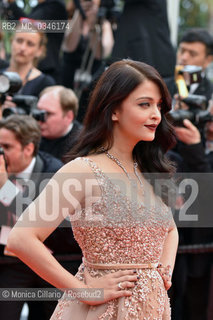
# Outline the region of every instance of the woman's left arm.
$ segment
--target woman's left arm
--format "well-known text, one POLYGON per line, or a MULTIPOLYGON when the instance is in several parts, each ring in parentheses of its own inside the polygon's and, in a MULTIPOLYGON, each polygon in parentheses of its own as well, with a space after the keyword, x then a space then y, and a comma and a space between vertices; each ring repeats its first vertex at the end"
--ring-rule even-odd
POLYGON ((176 227, 174 223, 173 223, 171 228, 170 228, 167 236, 165 240, 163 250, 158 268, 159 271, 164 281, 165 287, 167 291, 170 288, 172 283, 171 282, 172 274, 174 267, 177 250, 178 244, 178 232, 176 227))

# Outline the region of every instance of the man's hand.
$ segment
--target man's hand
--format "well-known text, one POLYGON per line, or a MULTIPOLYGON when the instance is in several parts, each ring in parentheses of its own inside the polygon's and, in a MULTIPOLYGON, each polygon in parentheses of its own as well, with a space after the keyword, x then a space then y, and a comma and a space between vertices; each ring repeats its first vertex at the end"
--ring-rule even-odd
POLYGON ((8 174, 7 174, 5 162, 4 157, 3 155, 0 155, 0 188, 5 184, 8 179, 8 174))
POLYGON ((180 95, 179 94, 175 94, 174 96, 173 105, 173 109, 176 110, 180 110, 178 109, 185 110, 189 110, 189 106, 181 100, 184 98, 180 97, 180 95))
POLYGON ((97 0, 95 1, 85 1, 81 2, 82 7, 84 12, 85 12, 86 18, 86 19, 84 22, 82 32, 85 35, 87 35, 88 32, 92 30, 93 30, 95 24, 97 20, 98 7, 97 0))
POLYGON ((4 102, 2 106, 2 110, 6 109, 7 108, 12 108, 16 107, 16 104, 13 102, 12 101, 13 98, 11 96, 7 96, 5 101, 4 102))
POLYGON ((188 145, 200 143, 201 142, 201 138, 199 130, 187 119, 184 119, 183 123, 185 127, 174 127, 177 138, 182 142, 188 145))

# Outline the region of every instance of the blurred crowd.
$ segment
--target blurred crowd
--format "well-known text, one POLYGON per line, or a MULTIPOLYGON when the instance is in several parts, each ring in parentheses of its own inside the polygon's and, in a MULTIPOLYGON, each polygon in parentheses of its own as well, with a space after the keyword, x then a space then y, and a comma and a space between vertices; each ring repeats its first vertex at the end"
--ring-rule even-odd
MULTIPOLYGON (((186 30, 180 40, 177 48, 173 48, 170 39, 166 0, 125 0, 122 10, 117 1, 104 0, 78 1, 68 1, 65 7, 64 0, 40 0, 28 15, 20 8, 15 0, 7 0, 0 9, 5 19, 19 21, 11 38, 11 53, 9 58, 5 53, 4 46, 0 46, 0 233, 0 287, 5 288, 50 287, 8 251, 5 248, 8 235, 17 218, 23 211, 27 204, 23 203, 18 213, 16 206, 19 197, 32 201, 41 190, 37 187, 43 179, 48 180, 66 161, 66 154, 75 144, 81 131, 90 93, 94 84, 104 69, 114 61, 126 58, 143 61, 155 67, 164 79, 172 96, 172 111, 169 118, 173 122, 177 140, 175 147, 168 151, 168 157, 174 161, 178 173, 191 177, 193 173, 208 174, 208 182, 205 196, 211 200, 211 174, 213 170, 213 82, 207 77, 206 70, 213 61, 213 36, 207 30, 196 28, 186 30), (37 28, 36 21, 68 21, 70 27, 60 32, 42 32, 37 28), (31 32, 22 29, 23 17, 34 26, 31 32), (31 194, 26 186, 30 178, 35 184, 36 188, 31 194)), ((203 225, 179 225, 180 247, 173 276, 173 286, 170 290, 172 309, 172 320, 209 320, 213 318, 213 225, 208 213, 203 225)), ((45 243, 66 269, 75 274, 81 259, 81 252, 73 237, 69 221, 64 221, 46 241, 45 243)), ((29 302, 29 319, 49 319, 56 305, 56 301, 44 301, 40 302, 29 302)), ((2 319, 19 320, 24 301, 0 302, 0 312, 2 319)), ((184 197, 179 197, 174 212, 177 213, 184 201, 184 197)), ((1 32, 0 42, 2 45, 5 34, 1 32)))

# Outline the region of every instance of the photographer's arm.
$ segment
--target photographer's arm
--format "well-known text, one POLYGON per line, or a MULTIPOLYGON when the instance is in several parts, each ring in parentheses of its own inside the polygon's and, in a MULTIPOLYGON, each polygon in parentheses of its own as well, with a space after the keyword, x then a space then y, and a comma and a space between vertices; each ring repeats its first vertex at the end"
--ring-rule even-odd
POLYGON ((9 108, 13 108, 17 106, 12 100, 13 100, 13 97, 8 95, 7 95, 5 100, 3 104, 2 105, 2 113, 4 109, 9 108))
POLYGON ((175 131, 178 139, 183 143, 178 146, 178 150, 182 157, 183 157, 184 161, 190 169, 191 172, 211 172, 211 167, 207 160, 206 156, 205 155, 205 151, 201 140, 201 136, 199 131, 190 121, 185 119, 183 123, 185 127, 175 127, 175 131))
POLYGON ((182 142, 188 145, 196 144, 201 142, 201 138, 199 130, 187 119, 186 119, 183 121, 184 127, 174 127, 177 138, 182 142))
POLYGON ((94 50, 96 59, 100 59, 108 57, 111 53, 114 42, 113 34, 110 22, 106 19, 101 23, 97 25, 97 30, 95 27, 97 20, 99 1, 95 1, 89 2, 86 1, 81 3, 83 9, 86 15, 86 20, 83 20, 82 16, 77 8, 75 11, 73 17, 70 22, 70 28, 66 30, 62 46, 62 49, 66 52, 72 52, 76 50, 82 36, 86 38, 90 36, 91 38, 90 42, 91 50, 94 50), (100 28, 102 28, 100 32, 100 28))
POLYGON ((0 201, 4 207, 8 207, 6 208, 12 211, 10 212, 16 212, 16 203, 21 197, 21 193, 19 188, 8 179, 8 172, 7 174, 5 159, 3 154, 0 154, 0 201))
POLYGON ((83 18, 80 12, 80 10, 76 9, 72 18, 70 22, 70 28, 66 30, 63 41, 62 48, 65 52, 72 52, 76 50, 82 36, 87 38, 94 27, 98 10, 98 6, 95 1, 81 1, 81 6, 85 14, 86 18, 85 21, 83 18))
POLYGON ((65 31, 64 38, 62 45, 62 47, 63 51, 68 52, 73 52, 77 47, 79 43, 81 37, 82 31, 81 32, 83 20, 79 11, 80 10, 75 10, 72 20, 70 22, 70 28, 65 31))
POLYGON ((16 197, 20 192, 20 190, 9 180, 8 179, 8 175, 6 169, 5 161, 4 156, 3 154, 0 154, 0 201, 4 206, 9 207, 16 197))

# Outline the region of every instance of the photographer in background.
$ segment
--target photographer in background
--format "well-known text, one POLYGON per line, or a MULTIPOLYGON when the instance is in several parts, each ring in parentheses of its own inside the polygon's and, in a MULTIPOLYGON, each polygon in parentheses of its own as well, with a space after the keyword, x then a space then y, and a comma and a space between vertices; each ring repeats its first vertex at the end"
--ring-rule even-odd
MULTIPOLYGON (((178 256, 173 278, 173 292, 174 296, 172 300, 173 308, 173 316, 174 320, 178 319, 191 320, 208 320, 208 311, 210 303, 210 294, 209 296, 211 269, 213 259, 211 253, 203 252, 199 253, 178 256)), ((200 82, 189 85, 187 89, 191 95, 203 95, 206 99, 206 107, 208 104, 213 92, 213 84, 206 78, 205 71, 208 66, 213 60, 213 38, 206 30, 200 29, 190 29, 185 33, 181 39, 177 53, 177 65, 188 66, 198 66, 202 68, 201 78, 200 82)), ((208 127, 213 125, 203 122, 196 125, 187 119, 183 119, 183 127, 174 127, 178 140, 176 151, 182 156, 183 164, 182 172, 186 172, 205 173, 212 172, 212 164, 209 155, 206 155, 206 149, 205 140, 208 139, 208 127)), ((213 234, 213 228, 207 226, 204 228, 184 228, 184 230, 179 230, 181 240, 184 244, 204 246, 212 242, 213 234)), ((199 109, 195 110, 190 106, 183 102, 183 97, 179 91, 179 97, 175 96, 177 100, 176 108, 186 109, 196 113, 199 109)), ((170 92, 173 94, 177 92, 175 81, 169 83, 170 92)), ((205 193, 206 200, 212 196, 205 193)), ((204 212, 200 212, 204 220, 204 212)))
MULTIPOLYGON (((80 9, 75 7, 75 2, 77 1, 72 1, 72 16, 68 18, 70 18, 70 22, 72 26, 70 30, 66 30, 62 44, 63 57, 62 70, 62 83, 65 87, 74 88, 74 79, 75 71, 81 66, 82 58, 86 50, 89 40, 90 34, 94 29, 95 24, 98 11, 98 6, 99 0, 95 0, 93 1, 81 1, 80 4, 85 16, 85 20, 83 17, 80 9)), ((92 68, 96 70, 99 66, 100 62, 95 59, 96 55, 96 52, 94 52, 94 62, 92 68)), ((69 8, 71 4, 68 2, 69 8)))
POLYGON ((79 111, 77 117, 78 121, 83 122, 87 107, 88 101, 88 97, 94 82, 104 70, 105 66, 105 61, 110 55, 113 47, 114 41, 112 26, 115 22, 115 1, 92 0, 90 1, 83 0, 79 1, 76 0, 67 2, 67 8, 71 26, 70 30, 66 30, 62 45, 63 56, 62 63, 62 84, 66 87, 70 88, 74 90, 79 100, 79 111))
MULTIPOLYGON (((39 62, 38 69, 47 74, 53 77, 58 84, 60 81, 60 60, 59 58, 60 50, 64 34, 63 35, 63 31, 59 33, 47 33, 47 52, 45 58, 39 62)), ((38 0, 38 4, 34 7, 28 17, 35 20, 49 20, 53 21, 62 20, 67 20, 67 14, 64 2, 64 0, 38 0)), ((15 0, 8 0, 7 14, 9 15, 9 19, 14 20, 18 20, 22 17, 27 17, 26 13, 19 7, 17 5, 15 0)))
POLYGON ((203 95, 207 98, 207 102, 210 99, 213 92, 213 84, 206 77, 205 71, 208 66, 213 60, 213 38, 207 30, 194 28, 187 31, 183 36, 180 41, 177 53, 177 65, 194 65, 202 67, 203 70, 202 79, 199 85, 195 85, 191 86, 189 92, 195 94, 203 95))
MULTIPOLYGON (((198 84, 193 84, 189 89, 189 93, 194 94, 203 95, 207 98, 207 102, 210 99, 213 91, 213 85, 210 80, 206 76, 205 71, 208 66, 213 60, 213 38, 207 30, 198 28, 193 28, 186 31, 183 35, 181 39, 177 50, 177 54, 176 65, 180 65, 184 66, 191 65, 202 67, 202 81, 198 84)), ((170 80, 166 82, 172 96, 177 92, 177 88, 174 79, 170 79, 170 80)))
MULTIPOLYGON (((208 66, 213 60, 213 38, 207 30, 198 28, 194 28, 186 31, 182 37, 177 52, 177 65, 186 66, 197 66, 202 68, 201 78, 199 82, 195 83, 189 84, 187 89, 190 94, 195 95, 203 95, 206 99, 206 107, 213 93, 213 84, 210 80, 206 78, 205 71, 208 66)), ((202 144, 202 137, 197 127, 192 124, 189 120, 184 120, 184 127, 175 127, 176 134, 178 139, 181 143, 178 144, 177 150, 184 158, 184 153, 191 149, 193 154, 195 153, 187 167, 184 169, 185 171, 198 172, 208 171, 208 168, 205 169, 205 163, 203 164, 201 159, 205 159, 202 144), (200 160, 196 159, 199 155, 200 160), (202 167, 198 167, 200 163, 202 167)), ((181 91, 179 95, 175 95, 176 102, 175 109, 179 108, 188 110, 190 106, 182 101, 181 91)), ((173 97, 177 91, 177 87, 174 79, 167 83, 169 90, 173 97)))
MULTIPOLYGON (((5 246, 11 227, 15 224, 16 220, 22 212, 21 208, 26 209, 26 198, 33 200, 40 192, 41 183, 46 179, 48 180, 63 164, 57 159, 50 155, 38 151, 41 136, 38 124, 31 116, 13 115, 7 118, 0 120, 0 145, 4 152, 4 155, 0 155, 0 234, 0 288, 48 288, 50 286, 27 267, 18 259, 14 257, 8 257, 9 252, 5 251, 5 246)), ((72 253, 80 252, 73 238, 72 232, 68 221, 63 221, 64 228, 58 227, 52 235, 48 237, 45 243, 50 250, 55 254, 66 254, 70 252, 70 246, 72 246, 72 253), (67 246, 69 244, 69 252, 67 246)), ((49 319, 56 305, 57 301, 29 301, 29 319, 49 319)), ((24 301, 0 301, 0 313, 2 319, 19 320, 24 301)), ((78 262, 64 262, 63 266, 73 273, 77 271, 78 262)))
MULTIPOLYGON (((207 211, 205 207, 202 211, 202 204, 206 206, 212 198, 212 175, 207 176, 205 174, 202 179, 206 179, 205 189, 198 183, 199 189, 200 213, 200 219, 205 222, 203 227, 195 227, 182 230, 186 241, 185 244, 192 245, 194 248, 198 246, 200 249, 193 253, 183 254, 178 257, 173 279, 173 290, 177 290, 176 296, 174 292, 174 300, 172 300, 175 306, 178 300, 177 292, 182 295, 181 306, 174 308, 175 315, 174 320, 178 319, 189 320, 208 320, 213 318, 210 316, 211 300, 211 296, 213 292, 213 288, 211 282, 213 278, 213 255, 212 251, 205 250, 205 246, 212 244, 213 234, 213 229, 212 224, 208 222, 212 220, 210 216, 211 210, 207 211), (181 263, 186 256, 187 268, 187 272, 185 275, 184 265, 179 264, 181 258, 181 263), (184 288, 181 294, 179 287, 184 288), (183 306, 182 315, 180 312, 183 306), (179 313, 180 317, 177 316, 179 313), (182 276, 182 281, 180 281, 182 276)), ((182 157, 184 165, 183 172, 206 173, 213 173, 213 121, 205 123, 204 137, 202 137, 197 127, 188 120, 184 119, 184 127, 175 127, 177 137, 180 141, 178 151, 182 157)), ((213 118, 213 106, 208 109, 213 118)), ((195 175, 195 179, 199 176, 195 175)))
MULTIPOLYGON (((195 28, 186 31, 180 41, 177 53, 177 65, 188 66, 197 66, 202 68, 201 79, 198 83, 194 83, 188 86, 189 93, 195 95, 203 95, 206 99, 207 107, 213 93, 213 84, 210 80, 206 78, 205 71, 208 66, 213 60, 213 38, 207 30, 195 28)), ((209 168, 206 164, 202 140, 205 139, 201 134, 196 126, 195 126, 188 120, 184 120, 184 127, 175 127, 175 131, 178 139, 181 143, 178 144, 177 151, 182 155, 183 159, 187 159, 186 164, 188 165, 184 169, 184 171, 199 172, 209 172, 209 168), (188 151, 192 156, 187 156, 188 151)), ((175 107, 188 110, 190 106, 182 101, 181 93, 179 91, 179 96, 176 95, 177 103, 175 107)), ((172 93, 178 92, 174 79, 173 82, 173 88, 168 84, 170 89, 172 88, 172 93)))
MULTIPOLYGON (((1 71, 9 71, 18 73, 22 81, 22 86, 16 94, 30 95, 38 97, 40 93, 45 87, 50 86, 56 84, 52 77, 46 75, 36 68, 36 66, 40 58, 45 54, 46 42, 46 37, 44 33, 40 32, 33 26, 33 32, 23 32, 18 25, 17 31, 13 35, 11 46, 11 56, 10 63, 8 68, 1 71)), ((3 104, 3 108, 7 107, 11 107, 15 105, 11 101, 13 97, 7 96, 5 103, 3 104)))
POLYGON ((78 100, 74 92, 70 89, 66 88, 62 86, 52 86, 47 88, 42 91, 39 99, 37 107, 40 111, 44 111, 48 114, 45 122, 39 122, 42 138, 40 146, 40 150, 47 152, 60 159, 63 160, 63 156, 73 147, 82 127, 82 126, 75 118, 77 114, 78 110, 78 100))

